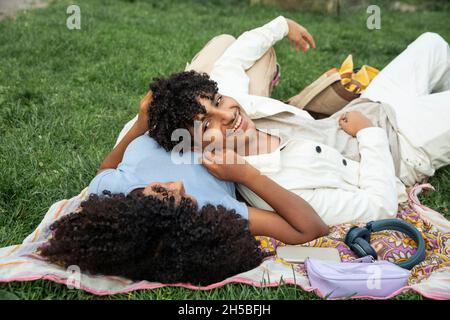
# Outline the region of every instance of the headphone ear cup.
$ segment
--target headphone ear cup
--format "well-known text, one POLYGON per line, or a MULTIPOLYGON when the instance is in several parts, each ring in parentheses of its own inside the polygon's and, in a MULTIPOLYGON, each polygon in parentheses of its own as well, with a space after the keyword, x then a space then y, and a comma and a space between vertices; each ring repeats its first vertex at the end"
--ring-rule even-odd
POLYGON ((365 228, 354 226, 350 228, 345 237, 344 242, 347 246, 351 247, 355 242, 355 239, 362 236, 363 238, 368 232, 369 231, 365 228))
POLYGON ((354 244, 349 245, 350 249, 359 257, 363 257, 367 255, 366 254, 363 248, 357 243, 352 243, 354 244))
POLYGON ((378 257, 376 252, 369 242, 362 238, 356 238, 354 243, 353 247, 360 247, 356 250, 355 250, 358 256, 361 257, 370 255, 371 256, 372 256, 376 261, 378 257), (361 252, 361 256, 360 254, 361 252))
POLYGON ((354 235, 354 229, 358 227, 354 226, 348 230, 346 235, 344 241, 345 244, 350 247, 352 245, 354 238, 353 233, 354 235))

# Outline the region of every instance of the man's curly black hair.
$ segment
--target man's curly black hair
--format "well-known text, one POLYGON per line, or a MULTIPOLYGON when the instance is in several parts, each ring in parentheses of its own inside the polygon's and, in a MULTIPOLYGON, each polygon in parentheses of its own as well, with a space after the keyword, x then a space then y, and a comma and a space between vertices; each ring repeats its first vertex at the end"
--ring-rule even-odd
POLYGON ((206 205, 200 209, 188 199, 184 198, 177 206, 173 197, 158 198, 153 196, 146 196, 141 193, 127 195, 106 193, 104 196, 90 195, 89 199, 81 204, 81 210, 63 217, 51 225, 52 237, 39 249, 39 253, 49 261, 66 268, 71 265, 76 265, 83 271, 95 274, 122 276, 136 281, 143 280, 166 283, 186 282, 196 285, 207 285, 256 267, 262 262, 264 255, 258 247, 259 243, 250 233, 247 228, 247 220, 243 219, 233 210, 228 210, 221 206, 206 205))
POLYGON ((153 99, 149 111, 149 135, 153 138, 167 151, 171 151, 178 141, 171 141, 172 132, 176 129, 185 128, 192 126, 196 115, 206 112, 205 108, 197 101, 199 97, 212 99, 218 91, 217 83, 211 79, 206 73, 200 73, 193 71, 187 71, 173 74, 167 78, 155 78, 153 83, 150 84, 150 89, 153 93, 153 99))

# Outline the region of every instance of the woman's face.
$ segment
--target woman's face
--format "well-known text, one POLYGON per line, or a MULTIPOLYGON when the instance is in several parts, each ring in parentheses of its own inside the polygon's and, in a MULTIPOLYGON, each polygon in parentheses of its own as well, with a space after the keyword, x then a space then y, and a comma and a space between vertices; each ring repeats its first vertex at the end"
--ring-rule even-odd
POLYGON ((145 187, 142 191, 144 195, 149 196, 153 196, 158 198, 162 200, 167 196, 174 197, 176 205, 180 204, 180 203, 183 198, 190 199, 192 203, 197 204, 197 200, 193 196, 186 194, 182 181, 176 181, 174 182, 164 182, 166 183, 158 182, 154 182, 145 187))

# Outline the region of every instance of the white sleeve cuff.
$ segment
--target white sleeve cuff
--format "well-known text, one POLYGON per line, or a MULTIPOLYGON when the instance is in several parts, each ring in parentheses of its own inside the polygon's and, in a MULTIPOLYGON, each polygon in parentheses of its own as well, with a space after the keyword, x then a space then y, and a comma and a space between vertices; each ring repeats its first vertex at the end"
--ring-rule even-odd
POLYGON ((388 141, 387 136, 385 130, 379 127, 370 127, 360 130, 356 135, 356 137, 359 143, 364 145, 369 144, 378 144, 378 142, 380 142, 388 145, 388 141))
POLYGON ((278 16, 278 17, 266 24, 265 26, 271 30, 274 35, 276 35, 277 40, 280 40, 285 37, 288 33, 289 29, 287 21, 283 16, 278 16))

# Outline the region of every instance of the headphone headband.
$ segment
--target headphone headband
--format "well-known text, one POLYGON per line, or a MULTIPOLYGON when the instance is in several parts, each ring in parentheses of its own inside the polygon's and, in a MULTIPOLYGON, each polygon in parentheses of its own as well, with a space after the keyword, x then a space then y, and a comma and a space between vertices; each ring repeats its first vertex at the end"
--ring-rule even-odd
POLYGON ((398 263, 399 266, 406 269, 410 269, 425 259, 425 242, 420 232, 412 225, 400 219, 383 219, 385 220, 371 221, 363 228, 357 227, 352 227, 348 232, 345 238, 345 243, 360 257, 371 255, 376 259, 376 252, 370 245, 370 233, 386 230, 392 230, 401 232, 412 238, 417 243, 417 251, 411 258, 404 262, 398 263), (365 243, 362 248, 361 243, 365 243), (367 231, 369 235, 367 238, 367 231))

